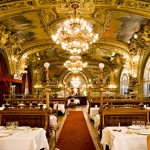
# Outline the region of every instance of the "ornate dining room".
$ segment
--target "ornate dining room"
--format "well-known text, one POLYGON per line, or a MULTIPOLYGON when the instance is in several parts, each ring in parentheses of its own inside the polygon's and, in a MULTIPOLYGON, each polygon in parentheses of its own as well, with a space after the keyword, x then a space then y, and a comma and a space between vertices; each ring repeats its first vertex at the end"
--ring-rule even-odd
POLYGON ((0 3, 0 150, 86 150, 150 150, 150 88, 150 0, 1 0, 0 3))

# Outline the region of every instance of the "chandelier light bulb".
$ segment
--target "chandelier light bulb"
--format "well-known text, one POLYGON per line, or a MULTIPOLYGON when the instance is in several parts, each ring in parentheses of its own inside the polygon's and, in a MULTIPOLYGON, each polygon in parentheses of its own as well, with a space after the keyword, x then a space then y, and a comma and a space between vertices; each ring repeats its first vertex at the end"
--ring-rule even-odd
POLYGON ((72 54, 84 52, 85 50, 89 49, 89 44, 95 43, 98 39, 98 34, 95 34, 93 31, 92 25, 88 22, 82 19, 78 18, 74 17, 76 18, 71 18, 67 20, 62 23, 59 24, 59 28, 58 28, 56 33, 52 35, 52 40, 58 44, 60 44, 63 49, 68 51, 72 53, 72 54))
POLYGON ((102 63, 100 63, 99 66, 100 69, 103 69, 104 68, 104 64, 102 63))
POLYGON ((74 73, 79 73, 77 72, 82 71, 83 68, 87 67, 87 62, 83 63, 81 60, 81 56, 77 55, 72 55, 74 56, 70 56, 70 60, 67 60, 64 64, 65 67, 69 69, 68 70, 74 73))
POLYGON ((45 61, 44 66, 47 70, 48 69, 50 65, 50 63, 46 62, 45 61))

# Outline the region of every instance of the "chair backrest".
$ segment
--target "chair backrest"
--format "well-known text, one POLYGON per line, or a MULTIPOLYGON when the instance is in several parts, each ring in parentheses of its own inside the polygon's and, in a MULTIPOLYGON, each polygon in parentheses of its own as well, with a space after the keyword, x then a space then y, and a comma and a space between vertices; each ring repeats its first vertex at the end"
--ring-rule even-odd
POLYGON ((147 146, 148 150, 150 150, 150 133, 147 137, 147 146))
POLYGON ((74 102, 74 100, 76 99, 72 98, 71 97, 70 102, 74 102))
POLYGON ((119 122, 122 126, 128 126, 132 124, 132 120, 136 120, 145 121, 145 122, 149 121, 149 111, 147 110, 142 110, 135 108, 115 108, 113 109, 114 108, 107 110, 103 110, 102 113, 102 128, 106 127, 107 126, 118 126, 119 122))

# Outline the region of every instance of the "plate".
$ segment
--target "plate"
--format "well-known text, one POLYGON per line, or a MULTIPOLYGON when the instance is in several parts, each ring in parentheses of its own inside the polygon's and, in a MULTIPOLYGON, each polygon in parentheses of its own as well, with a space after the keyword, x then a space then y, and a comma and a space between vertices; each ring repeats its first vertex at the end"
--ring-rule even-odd
POLYGON ((0 137, 6 137, 12 135, 9 133, 0 133, 0 137))
POLYGON ((27 126, 21 126, 16 129, 20 130, 24 130, 27 129, 27 126))
POLYGON ((139 126, 130 126, 127 128, 137 130, 141 129, 141 127, 139 126))
POLYGON ((143 132, 139 132, 138 134, 142 135, 146 135, 150 134, 150 132, 145 132, 147 131, 143 132))
POLYGON ((0 126, 0 130, 6 127, 4 126, 0 126))

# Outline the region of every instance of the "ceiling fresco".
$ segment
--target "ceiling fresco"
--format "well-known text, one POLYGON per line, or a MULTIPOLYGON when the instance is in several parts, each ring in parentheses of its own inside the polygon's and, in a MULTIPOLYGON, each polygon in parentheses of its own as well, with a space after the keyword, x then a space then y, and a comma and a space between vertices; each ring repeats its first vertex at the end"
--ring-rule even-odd
MULTIPOLYGON (((64 62, 69 59, 70 53, 63 50, 60 45, 55 44, 52 40, 51 36, 57 29, 59 23, 69 18, 74 15, 74 11, 72 7, 73 4, 77 4, 79 7, 77 11, 79 17, 83 18, 88 22, 92 23, 94 32, 99 33, 99 38, 97 42, 91 45, 89 49, 84 53, 81 54, 82 60, 88 62, 88 67, 83 70, 88 73, 90 68, 92 76, 94 76, 94 71, 91 69, 97 69, 99 63, 104 62, 108 68, 113 70, 117 67, 123 65, 124 61, 123 56, 132 54, 130 52, 134 49, 134 55, 136 52, 134 46, 130 46, 130 41, 134 34, 140 31, 143 25, 150 24, 150 1, 148 0, 90 0, 62 0, 64 1, 56 0, 0 0, 0 23, 5 26, 4 33, 4 40, 1 47, 6 48, 7 54, 10 55, 12 46, 8 48, 8 41, 12 38, 8 38, 9 31, 12 34, 17 33, 17 38, 21 41, 17 53, 15 52, 17 58, 20 58, 25 55, 28 55, 27 65, 34 65, 43 66, 44 62, 49 61, 52 67, 57 67, 62 69, 67 70, 63 65, 64 62), (130 48, 133 48, 131 51, 130 48)), ((149 38, 143 36, 148 42, 149 38)), ((54 69, 55 72, 60 72, 56 70, 58 69, 54 69)))
POLYGON ((101 38, 108 39, 110 39, 122 41, 128 43, 130 38, 132 37, 132 35, 140 29, 140 27, 148 22, 148 19, 145 18, 140 16, 130 14, 130 13, 123 12, 119 12, 117 11, 113 13, 109 28, 106 32, 104 32, 101 38))
POLYGON ((8 29, 14 32, 18 32, 17 33, 20 38, 21 39, 27 41, 25 42, 30 42, 36 40, 43 40, 43 38, 45 39, 49 39, 49 37, 42 27, 41 26, 40 21, 40 17, 39 17, 37 12, 31 12, 29 13, 28 13, 21 15, 9 18, 2 21, 2 23, 6 26, 7 26, 8 29))

